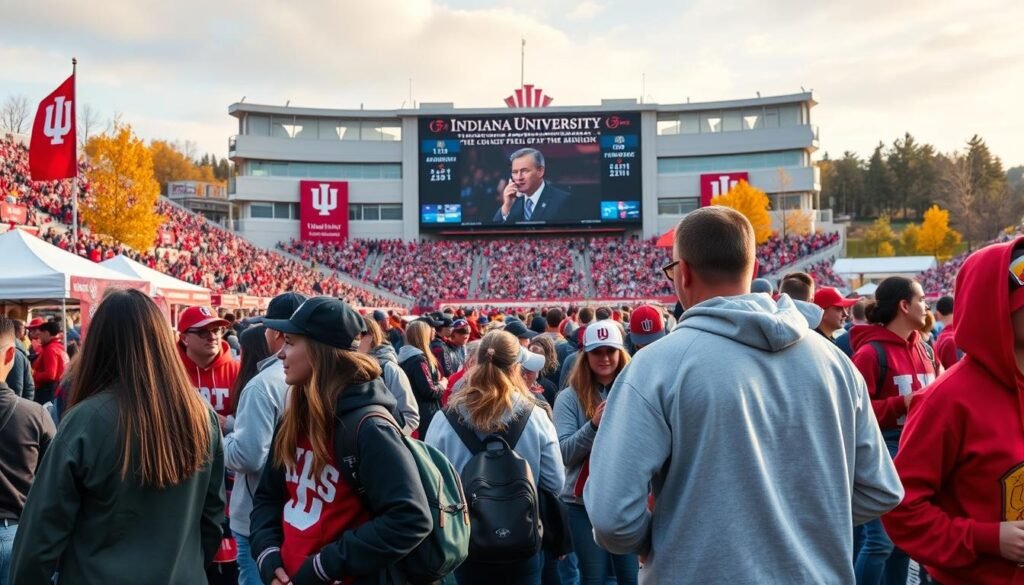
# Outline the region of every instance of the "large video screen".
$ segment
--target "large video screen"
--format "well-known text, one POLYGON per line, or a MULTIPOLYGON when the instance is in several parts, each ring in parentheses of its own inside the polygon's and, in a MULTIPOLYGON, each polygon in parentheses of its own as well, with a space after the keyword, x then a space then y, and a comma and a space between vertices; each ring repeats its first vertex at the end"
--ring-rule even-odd
POLYGON ((641 166, 640 113, 563 113, 474 116, 421 117, 419 121, 419 184, 420 224, 422 229, 465 227, 523 227, 553 225, 620 225, 641 223, 641 166))

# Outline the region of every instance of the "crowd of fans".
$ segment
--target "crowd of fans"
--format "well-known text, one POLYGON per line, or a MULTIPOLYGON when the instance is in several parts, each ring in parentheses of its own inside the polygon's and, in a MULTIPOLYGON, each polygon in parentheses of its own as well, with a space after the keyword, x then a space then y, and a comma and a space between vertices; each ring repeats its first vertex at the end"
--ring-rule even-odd
POLYGON ((784 238, 774 234, 764 243, 757 247, 757 258, 760 269, 760 274, 764 275, 778 271, 798 261, 802 258, 813 254, 838 243, 840 238, 838 232, 818 233, 807 236, 789 235, 784 238))
POLYGON ((672 260, 670 249, 655 247, 656 239, 646 239, 630 238, 625 240, 612 237, 594 239, 589 246, 596 297, 602 298, 669 296, 673 295, 672 283, 662 276, 661 267, 672 260))
POLYGON ((581 239, 551 239, 547 240, 501 240, 487 242, 483 247, 482 253, 487 260, 487 270, 481 281, 479 298, 522 299, 566 298, 578 297, 585 294, 583 273, 575 263, 573 251, 584 251, 587 245, 586 241, 581 239))
MULTIPOLYGON (((920 274, 917 278, 926 294, 935 296, 952 295, 957 274, 964 263, 974 251, 967 251, 920 274)), ((1004 233, 995 239, 985 243, 980 248, 994 244, 1006 242, 1024 233, 1024 226, 1018 226, 1013 233, 1004 233)))
MULTIPOLYGON (((71 195, 72 181, 38 182, 30 180, 28 169, 28 148, 5 137, 0 143, 0 191, 8 202, 24 205, 28 208, 28 225, 40 228, 41 238, 61 248, 97 262, 123 254, 149 267, 183 280, 209 288, 216 293, 243 294, 269 297, 281 290, 293 290, 309 294, 331 294, 365 306, 389 306, 393 302, 322 273, 314 266, 309 266, 255 246, 245 239, 206 221, 201 215, 194 214, 163 200, 158 203, 158 212, 167 218, 162 229, 173 234, 173 244, 141 252, 91 233, 86 225, 78 232, 78 242, 73 242, 70 227, 72 220, 71 195)), ((80 192, 83 202, 89 197, 89 187, 82 175, 80 192)))
POLYGON ((811 264, 803 270, 811 275, 818 287, 833 287, 842 289, 848 286, 844 279, 835 272, 834 267, 835 258, 831 258, 811 264))

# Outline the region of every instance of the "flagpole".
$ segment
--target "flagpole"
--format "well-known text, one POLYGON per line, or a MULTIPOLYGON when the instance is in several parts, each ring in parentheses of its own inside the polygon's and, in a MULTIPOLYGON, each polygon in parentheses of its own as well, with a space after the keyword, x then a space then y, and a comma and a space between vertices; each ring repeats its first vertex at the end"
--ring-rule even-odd
MULTIPOLYGON (((74 162, 75 168, 75 174, 73 178, 72 193, 72 201, 73 213, 72 224, 73 252, 77 254, 78 248, 78 195, 79 185, 78 176, 79 170, 77 154, 77 131, 76 133, 74 162)), ((73 94, 77 102, 77 78, 76 74, 77 58, 73 57, 72 61, 73 69, 73 94)), ((77 103, 74 109, 76 114, 74 119, 70 123, 77 125, 77 103)))
POLYGON ((525 37, 521 37, 521 84, 520 89, 524 89, 524 81, 525 59, 525 37))

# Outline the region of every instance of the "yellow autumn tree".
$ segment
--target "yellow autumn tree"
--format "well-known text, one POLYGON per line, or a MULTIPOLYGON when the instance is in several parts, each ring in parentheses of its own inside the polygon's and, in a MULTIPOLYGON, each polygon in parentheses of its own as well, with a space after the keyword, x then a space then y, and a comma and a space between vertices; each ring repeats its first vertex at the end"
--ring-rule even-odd
POLYGON ((90 169, 86 172, 91 185, 92 195, 83 207, 82 216, 94 233, 112 238, 138 250, 146 250, 153 246, 159 226, 163 223, 165 218, 156 211, 159 197, 159 186, 154 178, 151 151, 133 133, 130 125, 116 125, 112 132, 91 138, 85 149, 90 158, 90 169))
POLYGON ((932 255, 941 261, 947 260, 952 256, 955 249, 962 239, 961 234, 949 226, 949 211, 941 209, 938 205, 934 205, 925 212, 919 235, 917 248, 919 252, 932 255))
POLYGON ((920 227, 916 224, 910 223, 905 227, 900 236, 900 241, 904 255, 908 255, 917 249, 920 236, 920 227))
POLYGON ((712 198, 711 204, 729 207, 738 211, 750 221, 754 230, 756 243, 761 244, 768 240, 771 235, 771 219, 768 212, 770 205, 769 199, 765 192, 749 185, 748 181, 740 181, 725 194, 712 198))
MULTIPOLYGON (((895 234, 892 229, 890 219, 886 214, 879 217, 865 233, 865 241, 870 248, 879 255, 882 256, 882 244, 889 244, 889 249, 893 249, 892 242, 895 238, 895 234)), ((890 256, 894 256, 894 252, 886 255, 890 256)))
POLYGON ((895 256, 895 251, 894 247, 891 242, 887 241, 882 241, 878 247, 878 257, 891 257, 895 256))
POLYGON ((786 234, 793 234, 803 236, 809 235, 811 231, 812 221, 812 212, 804 210, 792 210, 787 213, 785 217, 786 234))

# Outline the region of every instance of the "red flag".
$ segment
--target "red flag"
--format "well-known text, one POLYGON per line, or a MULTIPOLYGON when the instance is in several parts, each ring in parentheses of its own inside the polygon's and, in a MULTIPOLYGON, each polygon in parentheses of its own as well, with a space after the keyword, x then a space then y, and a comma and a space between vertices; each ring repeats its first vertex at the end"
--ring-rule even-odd
POLYGON ((77 177, 76 113, 74 92, 75 86, 73 74, 52 93, 40 102, 33 126, 29 154, 31 179, 38 181, 44 181, 77 177))

